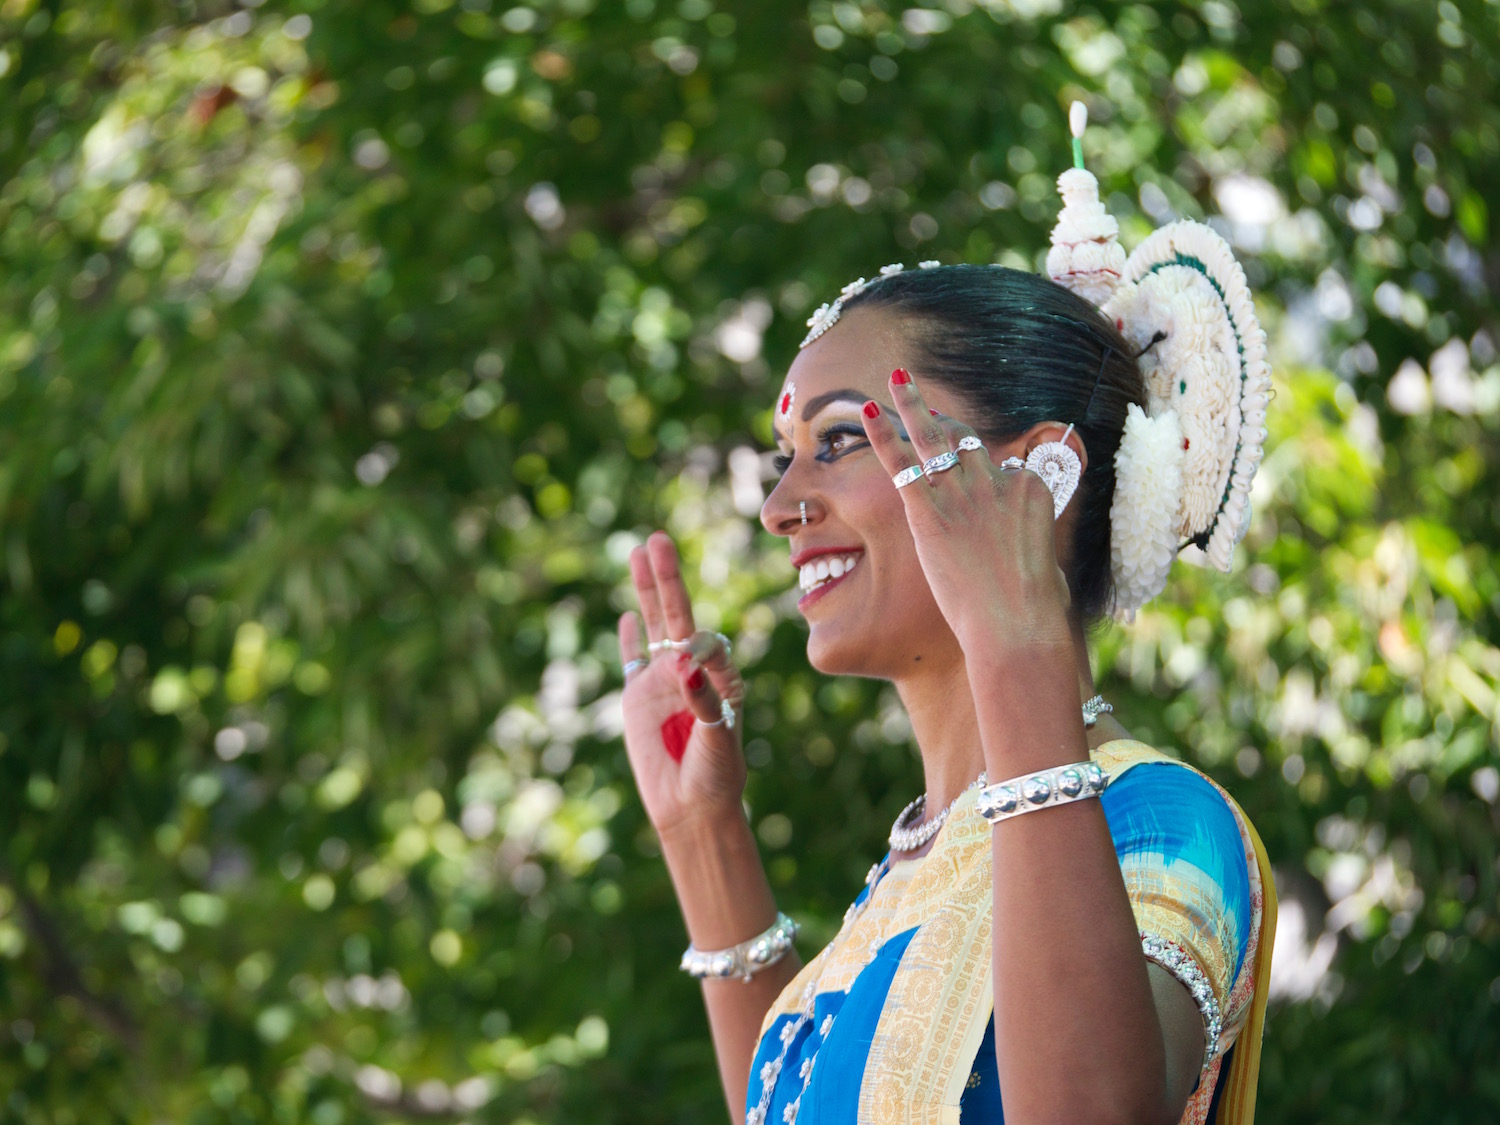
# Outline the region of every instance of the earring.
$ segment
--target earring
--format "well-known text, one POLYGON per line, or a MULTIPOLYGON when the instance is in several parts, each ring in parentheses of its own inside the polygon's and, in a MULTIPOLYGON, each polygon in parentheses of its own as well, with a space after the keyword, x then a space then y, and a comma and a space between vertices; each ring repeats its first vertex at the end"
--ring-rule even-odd
POLYGON ((808 524, 807 505, 806 501, 801 501, 799 505, 800 511, 800 520, 802 525, 808 524))
POLYGON ((1054 497, 1054 519, 1059 518, 1076 490, 1081 474, 1081 459, 1065 442, 1074 428, 1071 423, 1060 441, 1042 443, 1035 447, 1026 458, 1025 467, 1040 476, 1054 497))

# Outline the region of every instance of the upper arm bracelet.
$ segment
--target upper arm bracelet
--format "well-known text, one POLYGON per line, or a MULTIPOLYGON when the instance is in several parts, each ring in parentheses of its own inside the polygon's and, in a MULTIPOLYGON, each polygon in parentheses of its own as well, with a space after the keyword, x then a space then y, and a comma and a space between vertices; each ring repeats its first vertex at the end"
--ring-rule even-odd
POLYGON ((1187 988, 1198 1007, 1204 1023, 1205 1047, 1203 1064, 1206 1068, 1215 1056, 1222 1029, 1222 1018, 1220 1006, 1206 975, 1195 959, 1182 947, 1164 938, 1141 933, 1143 951, 1146 957, 1163 968, 1187 988))

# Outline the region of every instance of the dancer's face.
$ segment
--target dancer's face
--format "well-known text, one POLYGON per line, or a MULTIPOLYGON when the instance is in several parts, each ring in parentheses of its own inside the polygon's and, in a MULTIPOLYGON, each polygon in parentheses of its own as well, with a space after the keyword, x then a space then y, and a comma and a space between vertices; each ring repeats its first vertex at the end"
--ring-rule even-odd
POLYGON ((958 658, 958 646, 931 593, 917 555, 901 497, 864 436, 863 403, 873 399, 889 417, 896 418, 888 381, 893 369, 903 366, 913 373, 932 409, 962 419, 962 403, 933 380, 922 381, 920 354, 888 310, 857 308, 797 356, 777 397, 773 420, 786 471, 762 507, 761 522, 771 533, 788 538, 793 564, 804 567, 800 609, 810 626, 809 660, 820 671, 893 679, 958 658), (850 568, 811 587, 806 565, 835 564, 850 568), (806 501, 807 523, 802 524, 799 503, 806 501))

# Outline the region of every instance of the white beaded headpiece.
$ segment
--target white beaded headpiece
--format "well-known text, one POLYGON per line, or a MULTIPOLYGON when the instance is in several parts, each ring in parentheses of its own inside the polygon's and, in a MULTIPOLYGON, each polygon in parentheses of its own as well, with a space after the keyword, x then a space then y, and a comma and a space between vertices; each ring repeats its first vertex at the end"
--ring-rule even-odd
MULTIPOLYGON (((1263 455, 1266 407, 1271 393, 1265 334, 1257 319, 1244 273, 1225 240, 1205 224, 1180 220, 1151 234, 1127 256, 1118 241, 1118 224, 1100 203, 1097 179, 1083 167, 1081 139, 1087 122, 1086 106, 1076 101, 1069 110, 1075 164, 1057 179, 1064 205, 1051 236, 1046 270, 1051 279, 1099 307, 1137 350, 1148 393, 1145 408, 1131 403, 1116 456, 1111 545, 1115 616, 1128 620, 1162 590, 1175 557, 1229 571, 1234 548, 1249 528, 1251 483, 1263 455)), ((900 273, 902 265, 883 266, 876 279, 859 278, 810 317, 803 349, 834 326, 845 304, 880 279, 900 273)), ((918 268, 933 268, 941 263, 924 260, 918 268)))
MULTIPOLYGON (((839 296, 832 302, 821 305, 807 320, 809 331, 799 346, 799 350, 808 346, 836 324, 846 302, 857 296, 876 281, 903 272, 905 267, 898 262, 881 267, 875 279, 860 278, 843 287, 839 296)), ((938 260, 919 261, 918 269, 931 269, 942 265, 938 260)))

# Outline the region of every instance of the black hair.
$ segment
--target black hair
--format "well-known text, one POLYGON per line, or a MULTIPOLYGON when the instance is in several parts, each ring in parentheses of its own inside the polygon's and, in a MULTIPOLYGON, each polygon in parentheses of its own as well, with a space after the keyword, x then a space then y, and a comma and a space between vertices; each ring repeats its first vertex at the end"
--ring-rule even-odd
POLYGON ((1110 541, 1116 455, 1130 403, 1146 402, 1146 388, 1135 354, 1118 329, 1091 303, 1043 276, 999 266, 957 265, 907 271, 879 279, 843 304, 844 313, 862 307, 890 309, 905 320, 924 363, 917 376, 934 380, 957 394, 967 409, 962 419, 986 439, 997 442, 1015 437, 1042 421, 1072 423, 1088 454, 1088 464, 1069 507, 1076 508, 1074 545, 1067 576, 1074 608, 1085 623, 1092 623, 1109 611, 1113 590, 1110 541))

